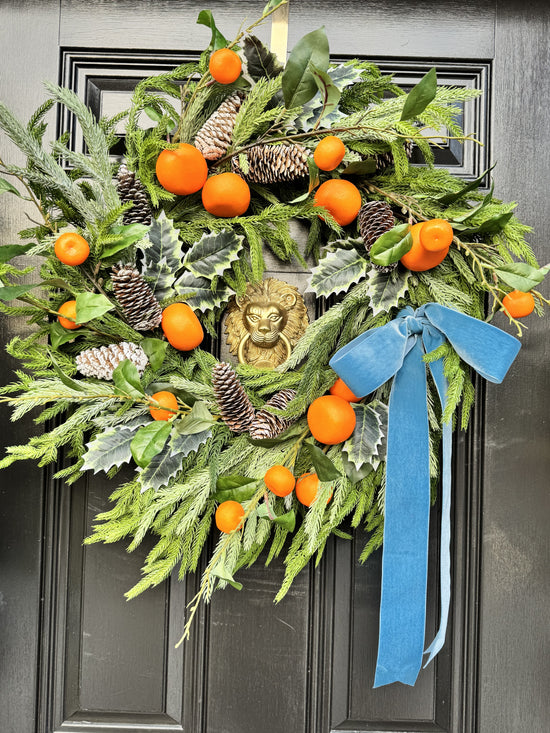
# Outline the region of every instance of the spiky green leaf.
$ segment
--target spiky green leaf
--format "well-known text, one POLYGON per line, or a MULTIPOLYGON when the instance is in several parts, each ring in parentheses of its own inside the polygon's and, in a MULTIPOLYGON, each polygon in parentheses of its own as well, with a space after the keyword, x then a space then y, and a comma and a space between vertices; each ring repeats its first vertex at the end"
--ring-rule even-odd
POLYGON ((356 415, 356 425, 352 436, 344 443, 343 451, 358 471, 363 465, 369 464, 375 469, 383 457, 382 449, 387 430, 387 406, 383 403, 376 400, 366 405, 362 404, 353 405, 356 415))
POLYGON ((226 303, 235 292, 225 285, 221 279, 218 282, 215 291, 212 291, 210 281, 205 278, 197 278, 190 272, 185 272, 175 283, 174 288, 176 293, 180 296, 185 297, 187 303, 195 310, 199 310, 204 313, 209 310, 219 307, 222 303, 226 303))
POLYGON ((385 273, 372 269, 367 275, 368 289, 370 300, 370 304, 374 315, 383 312, 388 312, 392 307, 397 307, 401 298, 404 298, 408 290, 408 282, 410 275, 410 271, 406 270, 402 271, 396 270, 390 273, 385 273))
POLYGON ((238 258, 243 246, 244 237, 231 230, 224 230, 216 233, 203 234, 200 240, 194 243, 185 256, 183 264, 195 277, 211 279, 223 275, 238 258))
POLYGON ((99 434, 91 441, 87 445, 87 452, 83 455, 84 462, 81 470, 93 470, 95 474, 99 471, 107 472, 114 467, 119 467, 123 464, 129 462, 132 457, 131 444, 136 432, 134 429, 125 426, 110 428, 99 434))
POLYGON ((146 239, 151 244, 144 251, 142 260, 143 266, 142 274, 149 283, 158 300, 162 300, 171 294, 177 271, 182 269, 182 251, 177 229, 173 226, 173 222, 167 218, 163 211, 152 223, 146 239))
POLYGON ((263 77, 268 78, 273 78, 279 75, 283 71, 283 67, 279 62, 276 56, 255 36, 251 35, 246 37, 244 41, 244 51, 247 62, 247 68, 250 76, 255 81, 263 77))
POLYGON ((327 297, 332 294, 336 294, 348 290, 366 275, 368 267, 367 261, 354 250, 338 249, 327 254, 312 271, 307 291, 315 293, 319 297, 327 297))

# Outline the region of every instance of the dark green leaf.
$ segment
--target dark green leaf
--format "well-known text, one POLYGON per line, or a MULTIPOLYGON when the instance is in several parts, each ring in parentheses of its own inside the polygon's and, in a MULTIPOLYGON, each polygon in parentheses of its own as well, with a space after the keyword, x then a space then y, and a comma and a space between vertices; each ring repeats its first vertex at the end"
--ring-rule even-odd
POLYGON ((86 292, 84 293, 78 293, 76 297, 76 319, 78 323, 85 323, 95 318, 98 318, 114 308, 113 304, 107 297, 100 293, 98 294, 86 292))
POLYGON ((30 244, 20 245, 8 245, 0 246, 0 264, 6 263, 16 256, 23 255, 30 249, 35 245, 31 242, 30 244))
POLYGON ((338 478, 341 474, 330 459, 326 456, 324 452, 309 439, 309 440, 304 441, 304 446, 309 456, 315 471, 320 481, 329 481, 338 478))
POLYGON ((282 79, 282 87, 286 109, 302 106, 315 96, 317 92, 317 84, 310 67, 311 63, 321 71, 327 71, 329 64, 329 45, 324 27, 305 35, 296 45, 293 49, 288 60, 282 79))
POLYGON ((162 365, 165 358, 168 345, 168 342, 155 338, 145 338, 140 344, 148 358, 153 371, 157 371, 162 365))
POLYGON ((68 387, 76 391, 84 391, 83 387, 78 381, 74 380, 64 373, 63 371, 56 361, 54 355, 48 348, 48 352, 54 371, 62 382, 68 387))
POLYGON ((4 179, 0 177, 0 194, 9 192, 16 195, 21 198, 21 193, 11 183, 4 179))
POLYGON ((275 517, 273 521, 277 524, 281 526, 289 532, 293 532, 295 528, 296 522, 296 516, 295 512, 291 510, 282 515, 275 517))
POLYGON ((375 172, 377 167, 376 160, 372 158, 361 161, 355 161, 351 163, 343 170, 342 175, 369 175, 375 172))
POLYGON ((550 269, 550 265, 540 268, 536 268, 531 266, 526 263, 519 262, 502 265, 494 270, 500 279, 513 288, 523 292, 527 292, 538 284, 543 280, 550 269))
POLYGON ((478 189, 486 175, 495 167, 496 163, 495 164, 483 172, 479 177, 462 187, 458 192, 445 194, 437 198, 437 201, 445 206, 448 206, 463 197, 470 192, 478 189))
POLYGON ((113 371, 112 379, 115 385, 122 393, 139 399, 143 397, 145 393, 142 386, 139 373, 135 364, 128 359, 124 359, 113 371))
POLYGON ((246 501, 253 497, 257 490, 257 480, 242 476, 236 475, 228 475, 230 476, 219 477, 216 484, 217 490, 213 497, 216 501, 221 502, 228 500, 234 500, 240 502, 246 501))
POLYGON ((308 68, 313 75, 316 84, 321 95, 322 103, 323 104, 321 114, 318 120, 320 120, 326 115, 328 115, 337 108, 341 93, 337 86, 332 82, 331 78, 325 70, 319 68, 311 61, 308 68))
POLYGON ((492 200, 494 188, 494 182, 493 182, 490 190, 483 199, 480 204, 468 210, 465 214, 458 216, 454 217, 451 222, 452 226, 455 227, 455 222, 462 223, 473 217, 474 215, 478 213, 489 204, 492 200))
POLYGON ((134 460, 138 466, 145 468, 151 461, 163 448, 170 434, 172 427, 171 422, 163 421, 154 421, 138 429, 131 443, 131 450, 134 460))
POLYGON ((250 484, 255 482, 256 480, 249 477, 244 476, 234 474, 236 475, 230 475, 218 477, 216 487, 219 490, 228 490, 233 489, 250 484))
POLYGON ((127 248, 143 238, 148 232, 150 227, 139 223, 125 225, 115 225, 110 228, 110 233, 118 237, 116 240, 104 246, 101 257, 108 258, 127 248))
POLYGON ((38 287, 40 283, 36 284, 32 284, 13 286, 8 286, 0 287, 0 300, 9 301, 17 299, 21 296, 27 293, 34 288, 38 287))
POLYGON ((147 238, 151 245, 144 249, 142 274, 149 283, 155 295, 159 301, 173 295, 173 287, 177 272, 182 269, 182 248, 178 230, 174 226, 173 221, 167 218, 163 210, 158 218, 153 220, 147 238))
POLYGON ((238 590, 242 590, 243 586, 240 582, 235 581, 233 577, 222 562, 220 562, 212 569, 211 574, 216 577, 220 578, 228 583, 233 587, 238 590))
POLYGON ((200 401, 196 401, 193 406, 190 412, 181 419, 177 421, 176 428, 179 434, 184 435, 190 435, 202 432, 213 425, 214 419, 205 402, 200 401))
POLYGON ((51 345, 54 349, 58 349, 61 345, 72 341, 77 337, 88 334, 89 331, 81 328, 76 330, 65 329, 57 320, 56 322, 50 324, 49 328, 51 345))
POLYGON ((249 75, 256 81, 262 78, 273 78, 279 75, 283 71, 283 67, 279 62, 277 58, 257 37, 252 35, 245 38, 244 43, 244 53, 247 60, 247 66, 249 75))
POLYGON ((409 230, 409 224, 405 223, 394 227, 380 236, 373 244, 369 254, 371 260, 374 264, 381 265, 388 265, 396 262, 412 248, 412 236, 409 230))
POLYGON ((402 121, 410 119, 422 113, 429 103, 435 98, 437 91, 437 78, 436 69, 432 68, 427 73, 413 88, 407 95, 400 120, 402 121))
POLYGON ((501 231, 513 216, 512 211, 494 216, 476 226, 472 226, 457 224, 453 224, 453 229, 466 235, 481 234, 493 234, 501 231))
POLYGON ((212 35, 210 45, 214 51, 227 46, 227 39, 224 37, 216 26, 211 10, 202 10, 199 14, 197 21, 197 24, 201 24, 211 29, 212 35))

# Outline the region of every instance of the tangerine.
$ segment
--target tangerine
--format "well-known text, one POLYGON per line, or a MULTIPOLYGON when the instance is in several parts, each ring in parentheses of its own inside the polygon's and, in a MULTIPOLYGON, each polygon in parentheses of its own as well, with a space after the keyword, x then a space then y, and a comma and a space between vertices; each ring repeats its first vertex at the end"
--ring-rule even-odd
POLYGON ((215 521, 216 525, 221 532, 228 533, 232 532, 240 526, 245 513, 244 509, 241 504, 233 500, 228 500, 221 503, 218 507, 215 514, 215 521))
POLYGON ((57 258, 63 263, 70 266, 74 266, 82 264, 88 257, 90 252, 89 244, 82 236, 75 232, 67 232, 60 235, 57 239, 54 245, 54 252, 57 258))
POLYGON ((178 403, 174 394, 168 391, 160 391, 151 395, 150 399, 155 401, 160 404, 162 408, 152 405, 149 409, 150 413, 154 420, 160 420, 165 421, 171 419, 175 414, 178 409, 178 403))
POLYGON ((509 315, 514 318, 523 317, 528 315, 533 312, 535 305, 535 301, 531 292, 525 292, 517 290, 513 290, 505 296, 502 301, 505 311, 509 315))
POLYGON ((76 300, 68 300, 58 308, 58 314, 59 312, 58 320, 62 327, 69 330, 73 330, 79 328, 81 324, 76 323, 76 300))
POLYGON ((209 177, 202 190, 202 201, 205 209, 215 216, 229 218, 239 216, 245 213, 249 206, 251 196, 249 187, 245 180, 235 173, 227 172, 209 177))
POLYGON ((339 396, 340 397, 348 402, 352 402, 354 403, 359 402, 361 398, 356 396, 352 391, 341 378, 338 378, 334 384, 330 387, 329 391, 331 395, 339 396))
MULTIPOLYGON (((296 496, 301 503, 309 507, 316 500, 320 485, 320 481, 316 473, 310 473, 302 474, 298 479, 296 483, 296 496)), ((332 497, 332 492, 327 500, 327 505, 332 497)))
POLYGON ((447 255, 449 249, 449 245, 438 251, 428 251, 422 244, 420 238, 420 232, 425 222, 420 222, 410 227, 410 231, 413 241, 412 247, 406 254, 401 257, 401 263, 407 268, 412 271, 426 271, 440 264, 447 255))
POLYGON ((449 247, 452 242, 454 234, 452 226, 447 220, 441 219, 434 219, 424 222, 420 230, 420 242, 425 249, 431 252, 439 252, 449 247))
POLYGON ((194 312, 186 303, 173 303, 163 310, 162 315, 161 326, 166 337, 170 344, 175 348, 182 351, 188 351, 194 348, 200 344, 204 337, 204 332, 202 326, 194 312))
POLYGON ((344 157, 346 150, 345 145, 339 137, 332 135, 328 135, 319 142, 314 151, 314 160, 319 169, 326 171, 332 171, 338 166, 344 157))
POLYGON ((225 84, 230 84, 237 80, 241 73, 242 63, 240 58, 237 53, 230 49, 226 48, 220 48, 211 55, 209 62, 209 70, 211 75, 218 83, 225 84))
POLYGON ((330 394, 319 397, 312 402, 308 410, 307 417, 308 425, 314 438, 323 444, 332 445, 341 443, 352 435, 356 422, 356 414, 350 403, 339 396, 330 394))
POLYGON ((208 172, 207 164, 203 155, 195 146, 185 143, 180 143, 177 149, 166 149, 161 152, 156 161, 156 173, 159 183, 165 190, 178 195, 188 195, 199 191, 203 186, 207 178, 208 172))
POLYGON ((296 481, 294 476, 290 470, 286 467, 281 465, 274 465, 264 474, 264 481, 268 489, 277 496, 284 497, 290 494, 294 488, 296 481))
POLYGON ((314 206, 321 206, 327 209, 338 223, 342 226, 349 224, 356 218, 361 207, 361 195, 359 190, 352 182, 342 179, 334 178, 324 182, 317 190, 314 196, 314 206))

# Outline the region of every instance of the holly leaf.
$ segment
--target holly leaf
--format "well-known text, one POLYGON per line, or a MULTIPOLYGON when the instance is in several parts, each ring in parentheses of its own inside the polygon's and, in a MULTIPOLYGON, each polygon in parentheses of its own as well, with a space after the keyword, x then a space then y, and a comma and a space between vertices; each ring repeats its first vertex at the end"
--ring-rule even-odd
POLYGON ((168 342, 155 338, 145 338, 140 344, 147 356, 152 369, 156 372, 162 365, 165 358, 168 345, 168 342))
POLYGON ((145 393, 142 385, 140 376, 136 366, 131 360, 125 359, 117 365, 117 367, 113 370, 112 379, 118 391, 138 399, 144 397, 145 393))
POLYGON ((400 121, 408 120, 422 113, 431 101, 435 98, 437 91, 437 78, 436 69, 432 68, 427 73, 410 91, 405 100, 400 121))
POLYGON ((408 290, 408 281, 411 273, 407 270, 402 271, 396 270, 390 273, 385 273, 372 269, 367 274, 367 279, 369 283, 369 294, 371 307, 374 315, 383 312, 387 312, 393 307, 397 307, 400 299, 405 297, 408 290))
POLYGON ((333 463, 319 447, 315 445, 312 439, 304 441, 303 445, 308 454, 314 469, 320 481, 330 481, 341 476, 341 474, 333 463))
POLYGON ((256 36, 252 35, 246 37, 244 41, 244 53, 247 60, 248 73, 255 82, 262 78, 266 78, 270 79, 276 77, 282 72, 284 67, 278 61, 277 56, 270 51, 256 36))
POLYGON ((196 277, 202 277, 211 280, 222 275, 226 270, 230 269, 232 263, 239 259, 239 255, 243 247, 244 236, 235 234, 232 230, 223 230, 218 233, 203 234, 200 240, 194 243, 185 256, 183 263, 188 270, 196 277))
POLYGON ((212 34, 209 47, 214 51, 227 46, 227 40, 216 26, 212 12, 209 10, 201 10, 196 22, 210 28, 212 34))
POLYGON ((149 229, 149 226, 137 223, 126 225, 113 225, 110 229, 110 234, 117 238, 105 245, 102 252, 102 258, 108 258, 116 254, 144 238, 149 229))
POLYGON ((359 281, 367 274, 368 262, 354 250, 338 249, 327 254, 316 267, 312 268, 311 275, 306 292, 313 292, 319 297, 326 297, 330 295, 349 290, 351 286, 359 281))
POLYGON ((289 109, 302 106, 314 97, 318 89, 310 64, 312 64, 322 71, 327 71, 329 64, 329 45, 324 27, 305 35, 293 48, 286 65, 282 78, 282 90, 286 109, 289 109))
POLYGON ((122 427, 112 427, 98 434, 93 440, 86 444, 87 450, 83 457, 83 461, 82 470, 93 470, 94 474, 100 471, 108 472, 113 467, 119 467, 123 464, 129 462, 132 457, 131 444, 137 430, 124 426, 122 427))
POLYGON ((114 308, 113 303, 104 295, 100 293, 99 294, 86 292, 84 293, 78 293, 76 297, 76 323, 85 323, 96 318, 98 318, 114 308))
POLYGON ((312 62, 310 62, 309 69, 313 75, 316 84, 321 96, 322 104, 322 108, 319 120, 337 109, 339 101, 341 96, 341 92, 333 82, 330 76, 326 71, 319 68, 312 62))
POLYGON ((5 193, 11 193, 16 195, 21 198, 23 198, 21 194, 16 187, 15 187, 8 181, 0 177, 0 194, 5 193))
POLYGON ((144 249, 142 260, 142 275, 148 282, 158 300, 163 300, 171 294, 177 271, 182 269, 182 250, 177 229, 173 226, 173 222, 167 218, 165 212, 161 213, 152 223, 146 238, 151 245, 144 249))
POLYGON ((3 264, 9 261, 13 258, 17 256, 25 254, 26 252, 34 246, 34 243, 31 243, 22 245, 21 244, 0 246, 0 264, 3 264))
POLYGON ((409 231, 410 227, 408 223, 404 223, 394 227, 383 234, 373 243, 369 253, 370 258, 373 263, 379 265, 388 265, 396 262, 413 247, 412 236, 409 231))
POLYGON ((486 170, 477 178, 464 186, 456 192, 445 194, 435 199, 444 206, 448 206, 466 195, 470 192, 478 189, 487 174, 495 167, 496 163, 486 170))
POLYGON ((141 494, 151 488, 156 491, 163 486, 167 486, 171 478, 175 476, 181 468, 183 455, 180 453, 173 453, 170 443, 166 443, 160 452, 154 456, 146 467, 140 472, 141 494))
POLYGON ((193 405, 191 411, 174 424, 179 435, 190 435, 202 432, 212 426, 215 421, 205 402, 197 401, 193 405))
POLYGON ((374 470, 372 465, 368 463, 363 464, 358 470, 354 463, 348 459, 347 455, 343 451, 341 455, 344 471, 347 477, 353 484, 357 483, 368 475, 374 470))
POLYGON ((221 279, 218 280, 214 292, 212 290, 210 281, 205 278, 197 278, 190 272, 186 272, 175 282, 174 286, 176 293, 180 296, 185 297, 186 301, 193 309, 203 312, 214 309, 227 302, 234 293, 221 279))
POLYGON ((383 457, 382 452, 383 442, 387 432, 387 422, 388 412, 387 405, 378 401, 374 401, 366 405, 362 404, 353 405, 356 415, 356 425, 353 433, 343 446, 343 452, 356 469, 360 470, 364 464, 370 464, 373 468, 377 467, 383 457))
POLYGON ((540 268, 536 268, 526 263, 518 262, 502 265, 494 270, 501 280, 513 288, 525 292, 529 291, 543 280, 550 269, 550 265, 540 268))
MULTIPOLYGON (((341 92, 348 86, 361 80, 361 70, 356 68, 352 65, 344 63, 328 69, 328 74, 332 83, 341 92)), ((296 127, 305 131, 311 130, 318 122, 322 109, 321 93, 317 92, 311 101, 304 105, 302 113, 299 115, 295 122, 296 127)), ((336 121, 344 117, 343 113, 338 109, 334 109, 330 114, 325 115, 324 126, 329 127, 333 126, 336 121)))
POLYGON ((189 453, 198 451, 198 448, 210 438, 212 434, 211 428, 209 428, 197 433, 186 435, 180 435, 176 428, 172 433, 170 443, 170 450, 172 455, 177 455, 181 458, 186 457, 189 453))
POLYGON ((154 457, 163 449, 172 429, 172 423, 167 421, 153 421, 138 429, 133 438, 130 445, 132 456, 137 465, 143 468, 147 467, 154 457))

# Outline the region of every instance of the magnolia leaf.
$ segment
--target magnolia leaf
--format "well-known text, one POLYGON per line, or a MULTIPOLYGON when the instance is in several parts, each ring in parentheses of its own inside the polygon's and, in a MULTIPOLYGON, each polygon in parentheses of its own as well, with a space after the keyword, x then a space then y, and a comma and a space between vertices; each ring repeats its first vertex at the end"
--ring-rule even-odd
POLYGON ((196 401, 193 406, 190 412, 176 422, 175 426, 177 431, 180 435, 190 435, 199 433, 211 427, 215 421, 205 402, 200 401, 196 401))
POLYGON ((435 199, 444 206, 448 206, 466 195, 470 192, 478 189, 487 174, 495 167, 496 163, 486 170, 477 178, 464 186, 458 192, 445 194, 435 199))
POLYGON ((319 68, 312 62, 310 62, 309 69, 313 75, 316 84, 321 95, 322 103, 322 110, 319 119, 321 119, 337 108, 341 93, 340 91, 332 81, 331 78, 327 72, 319 68))
POLYGON ((296 522, 296 516, 295 512, 291 510, 280 516, 275 516, 273 522, 281 526, 289 532, 293 532, 295 528, 296 522))
POLYGON ((90 442, 86 446, 88 450, 83 457, 83 461, 82 470, 92 470, 96 473, 101 470, 106 472, 115 466, 119 467, 123 464, 129 462, 132 457, 131 447, 130 447, 136 431, 126 426, 120 427, 119 426, 110 428, 99 434, 90 442))
POLYGON ((354 250, 338 249, 327 254, 316 267, 312 268, 312 272, 306 292, 314 292, 318 297, 327 296, 349 290, 351 286, 364 277, 368 268, 368 262, 354 250))
POLYGON ((273 78, 279 75, 283 71, 283 67, 279 62, 276 55, 271 52, 255 35, 247 36, 244 41, 244 53, 247 60, 248 73, 255 82, 262 78, 273 78))
POLYGON ((282 90, 286 109, 300 107, 312 99, 317 92, 317 84, 310 67, 310 63, 322 71, 327 71, 329 64, 329 45, 324 27, 305 35, 293 48, 286 65, 282 78, 282 90))
POLYGON ((353 405, 356 415, 356 424, 353 434, 344 444, 343 451, 358 471, 365 464, 369 464, 375 469, 383 457, 382 451, 384 438, 387 433, 387 420, 388 412, 387 405, 378 401, 374 401, 366 405, 362 404, 353 405))
POLYGON ((463 223, 478 213, 489 204, 492 200, 494 188, 494 181, 491 186, 490 190, 485 196, 480 204, 468 210, 465 214, 458 216, 453 217, 451 223, 453 227, 456 227, 456 223, 463 223))
POLYGON ((52 363, 52 366, 54 371, 62 382, 68 387, 76 391, 85 391, 81 383, 71 378, 65 374, 57 362, 53 354, 50 349, 47 349, 48 354, 52 363))
POLYGON ((394 227, 380 236, 373 244, 370 250, 369 255, 371 260, 374 264, 386 266, 396 262, 412 248, 413 242, 409 224, 405 223, 394 227))
POLYGON ((341 476, 341 474, 330 459, 326 455, 322 450, 313 443, 312 439, 304 441, 303 445, 309 456, 314 469, 320 481, 330 481, 341 476))
POLYGON ((243 586, 242 584, 234 580, 233 576, 231 574, 227 569, 223 562, 219 562, 211 571, 211 575, 215 576, 228 583, 233 587, 238 590, 242 590, 243 586))
POLYGON ((182 250, 177 228, 176 230, 172 223, 162 211, 158 218, 152 222, 147 238, 151 245, 144 250, 142 260, 143 268, 142 275, 148 282, 158 300, 162 300, 172 294, 172 290, 176 276, 176 272, 182 268, 182 250))
POLYGON ((382 312, 387 312, 393 307, 397 307, 399 303, 399 299, 404 297, 408 290, 408 281, 411 274, 409 270, 395 270, 389 273, 383 273, 372 268, 367 275, 367 280, 369 283, 368 291, 372 310, 374 316, 382 312))
POLYGON ((186 302, 195 310, 203 312, 219 307, 222 303, 226 303, 234 293, 229 287, 225 285, 222 279, 218 280, 215 291, 212 291, 210 281, 205 278, 197 278, 190 272, 186 272, 175 282, 174 287, 177 294, 186 298, 186 302))
POLYGON ((152 369, 156 372, 162 365, 165 358, 168 345, 168 342, 155 338, 145 338, 140 344, 147 356, 152 369))
POLYGON ((116 240, 112 241, 105 245, 101 254, 102 258, 108 258, 120 252, 145 237, 149 230, 149 226, 137 223, 126 225, 114 225, 109 229, 110 234, 116 236, 116 240))
POLYGON ((234 500, 240 502, 248 500, 257 492, 257 480, 252 478, 238 475, 229 475, 218 478, 216 486, 217 490, 213 497, 216 501, 220 502, 228 500, 234 500))
POLYGON ((28 244, 20 245, 8 245, 0 246, 0 264, 3 264, 9 261, 13 258, 17 256, 25 254, 28 250, 35 246, 33 242, 28 244))
POLYGON ((163 117, 162 113, 157 110, 156 108, 151 105, 148 105, 143 108, 143 110, 151 120, 157 123, 161 121, 163 117))
POLYGON ((21 198, 22 196, 16 187, 15 187, 8 181, 0 177, 0 194, 5 193, 11 193, 16 195, 21 198))
POLYGON ((216 25, 211 10, 201 10, 197 19, 197 24, 201 24, 211 29, 212 36, 211 37, 210 46, 214 51, 227 46, 227 40, 219 30, 216 25))
POLYGON ((86 292, 82 293, 78 293, 76 297, 76 323, 85 323, 96 318, 98 318, 114 308, 113 303, 104 295, 100 293, 93 293, 86 292))
POLYGON ((139 399, 145 396, 139 373, 135 364, 130 359, 125 359, 117 365, 113 371, 112 378, 117 390, 132 397, 139 399))
POLYGON ((529 291, 543 280, 550 269, 550 265, 540 268, 533 267, 526 263, 518 262, 502 265, 494 270, 500 279, 513 288, 525 292, 529 291))
POLYGON ((61 345, 72 341, 77 337, 91 333, 86 329, 80 328, 75 330, 65 329, 57 320, 49 325, 50 343, 54 349, 58 349, 61 345))
POLYGON ((170 434, 172 427, 172 423, 167 421, 153 421, 142 427, 136 432, 130 446, 132 455, 137 465, 143 468, 147 467, 151 461, 163 448, 170 434))
POLYGON ((209 428, 198 433, 183 435, 179 434, 177 430, 173 431, 170 442, 170 447, 171 455, 175 456, 186 457, 189 453, 198 451, 198 448, 210 438, 212 434, 211 428, 209 428))
POLYGON ((453 229, 467 235, 480 234, 493 234, 501 231, 513 216, 513 212, 507 212, 492 217, 478 225, 472 227, 467 225, 453 224, 453 229))
POLYGON ((22 295, 27 293, 34 288, 38 287, 40 283, 34 284, 18 285, 6 286, 0 287, 0 300, 7 301, 18 299, 22 295))
POLYGON ((437 78, 436 69, 432 68, 427 73, 411 90, 406 97, 402 113, 400 120, 402 121, 410 119, 421 114, 431 101, 435 98, 437 91, 437 78))
POLYGON ((188 270, 198 278, 202 277, 210 280, 221 275, 230 268, 232 263, 239 259, 239 254, 243 248, 244 236, 235 234, 232 230, 224 230, 218 233, 203 234, 200 240, 194 243, 185 256, 183 263, 188 270))
POLYGON ((351 162, 342 172, 342 175, 369 175, 375 172, 377 167, 376 160, 372 158, 364 160, 351 162))

